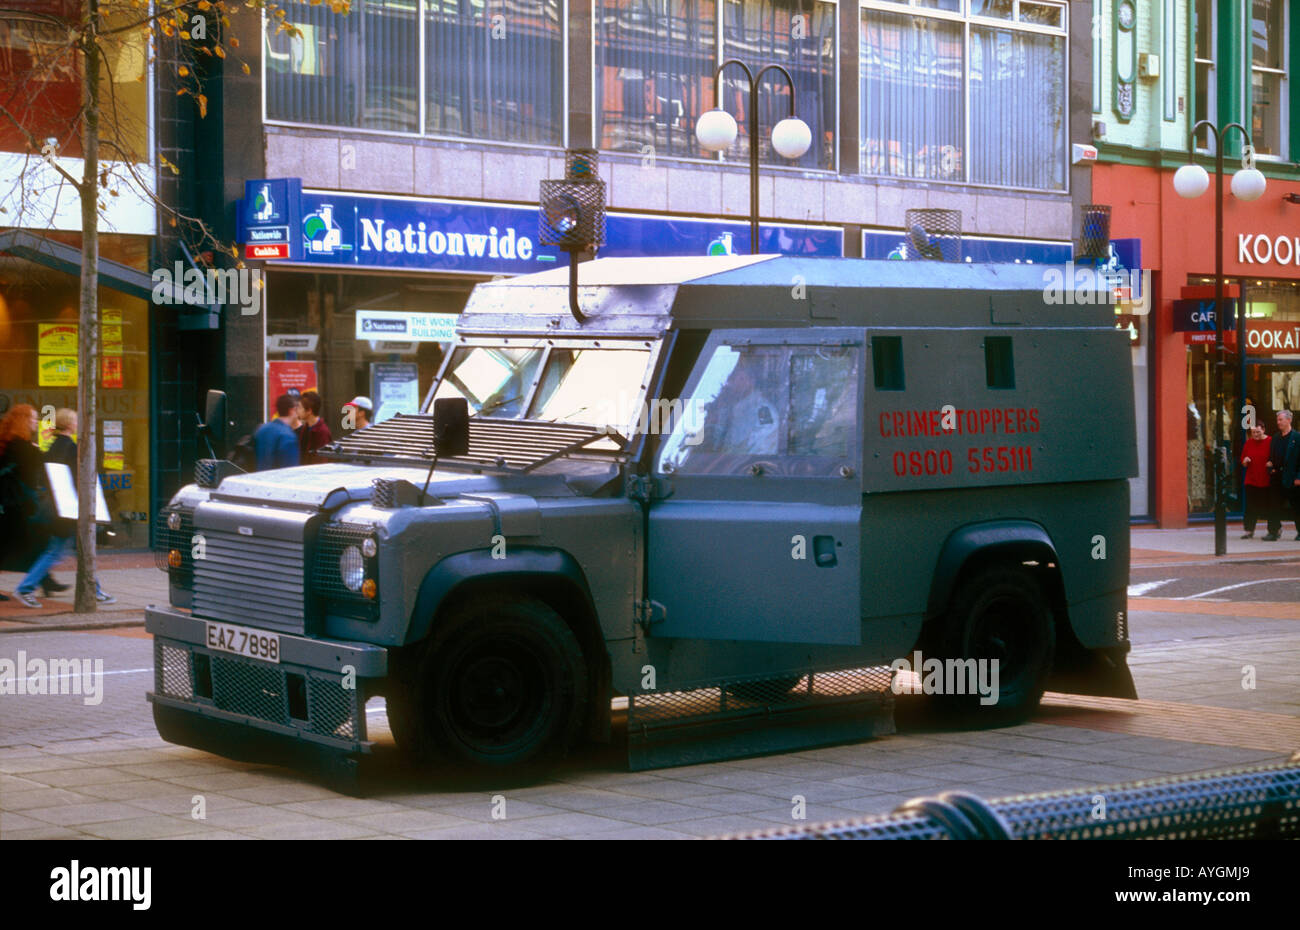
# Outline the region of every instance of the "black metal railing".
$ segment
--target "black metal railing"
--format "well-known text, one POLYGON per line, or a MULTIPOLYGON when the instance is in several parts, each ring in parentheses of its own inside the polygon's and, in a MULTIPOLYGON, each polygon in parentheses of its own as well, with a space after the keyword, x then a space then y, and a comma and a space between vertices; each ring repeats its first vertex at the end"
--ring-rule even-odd
POLYGON ((731 839, 1281 839, 1300 837, 1300 755, 1298 751, 1288 762, 1180 775, 1113 785, 1027 795, 987 801, 961 791, 909 801, 892 813, 842 821, 774 829, 724 837, 731 839))

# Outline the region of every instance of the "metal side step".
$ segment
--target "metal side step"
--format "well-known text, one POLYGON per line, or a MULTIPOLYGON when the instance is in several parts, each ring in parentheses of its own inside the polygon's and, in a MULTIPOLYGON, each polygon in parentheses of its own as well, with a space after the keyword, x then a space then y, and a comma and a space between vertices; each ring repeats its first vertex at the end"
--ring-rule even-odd
POLYGON ((690 687, 668 692, 645 692, 627 697, 628 747, 629 769, 633 771, 701 763, 864 740, 894 733, 894 696, 890 689, 890 667, 827 670, 793 670, 784 675, 702 681, 690 687))

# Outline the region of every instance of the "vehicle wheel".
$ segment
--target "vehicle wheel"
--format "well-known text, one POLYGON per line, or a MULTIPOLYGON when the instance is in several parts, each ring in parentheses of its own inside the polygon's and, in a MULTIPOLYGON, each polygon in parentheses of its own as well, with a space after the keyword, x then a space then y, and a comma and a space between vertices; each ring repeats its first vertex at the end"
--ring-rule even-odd
MULTIPOLYGON (((490 598, 470 600, 455 609, 435 633, 420 665, 412 696, 409 734, 400 723, 394 735, 414 744, 417 753, 425 758, 435 755, 469 767, 494 769, 525 764, 558 754, 573 744, 581 728, 587 685, 585 661, 577 639, 562 618, 548 606, 534 599, 490 598)), ((399 717, 405 711, 398 697, 399 717)))
POLYGON ((762 680, 730 684, 725 687, 728 693, 746 701, 761 703, 780 699, 792 690, 805 676, 784 676, 762 680))
POLYGON ((1025 719, 1038 705, 1050 674, 1055 650, 1055 629, 1052 615, 1039 583, 1028 572, 1014 568, 989 568, 967 579, 955 594, 941 640, 942 658, 997 660, 997 701, 993 704, 980 704, 980 694, 944 694, 938 704, 956 711, 977 712, 981 721, 1015 722, 1025 719))

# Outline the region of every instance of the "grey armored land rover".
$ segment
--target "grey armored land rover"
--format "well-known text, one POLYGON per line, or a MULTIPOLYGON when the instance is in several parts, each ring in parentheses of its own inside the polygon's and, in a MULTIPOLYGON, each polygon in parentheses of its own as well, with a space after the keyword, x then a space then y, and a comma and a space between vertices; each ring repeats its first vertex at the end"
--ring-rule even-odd
POLYGON ((705 757, 703 735, 735 754, 883 732, 867 707, 889 705, 905 659, 934 657, 960 669, 993 663, 996 689, 980 696, 949 685, 935 701, 978 719, 1015 720, 1033 711, 1046 687, 1135 698, 1127 666, 1128 485, 1136 469, 1130 353, 1108 306, 1049 304, 1042 268, 729 255, 721 258, 605 259, 582 265, 581 313, 572 313, 565 269, 478 285, 458 323, 457 337, 419 415, 399 415, 326 446, 329 463, 244 475, 208 459, 162 513, 157 548, 170 576, 171 606, 146 612, 155 647, 154 717, 165 739, 230 755, 307 752, 347 770, 369 751, 366 701, 383 695, 396 744, 417 758, 496 769, 550 757, 583 740, 609 739, 613 714, 625 714, 634 767, 705 757), (656 757, 656 738, 678 748, 656 757))

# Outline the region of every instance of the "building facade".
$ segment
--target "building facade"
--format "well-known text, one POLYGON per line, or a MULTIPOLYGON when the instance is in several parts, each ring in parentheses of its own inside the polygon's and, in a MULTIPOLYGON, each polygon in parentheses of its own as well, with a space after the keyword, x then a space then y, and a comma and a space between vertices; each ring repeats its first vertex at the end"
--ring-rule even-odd
MULTIPOLYGON (((1293 331, 1300 323, 1300 150, 1300 96, 1295 87, 1295 64, 1300 58, 1300 4, 1283 0, 1147 0, 1107 0, 1099 5, 1093 39, 1093 134, 1099 154, 1091 185, 1095 202, 1111 205, 1111 238, 1138 240, 1142 267, 1150 272, 1150 314, 1142 319, 1134 357, 1139 409, 1149 411, 1145 429, 1139 426, 1144 476, 1133 484, 1133 514, 1151 516, 1160 526, 1181 526, 1214 510, 1214 416, 1230 461, 1239 456, 1248 403, 1259 421, 1274 429, 1275 410, 1300 407, 1300 345, 1293 331), (1229 176, 1242 165, 1242 137, 1233 130, 1225 138, 1224 270, 1233 304, 1225 309, 1230 367, 1223 398, 1213 397, 1215 248, 1213 188, 1198 199, 1183 199, 1174 192, 1172 178, 1178 167, 1188 162, 1189 129, 1204 118, 1219 126, 1239 122, 1251 133, 1256 166, 1267 176, 1267 190, 1258 201, 1242 202, 1227 192, 1229 176), (1237 307, 1243 308, 1238 342, 1237 307)), ((1214 138, 1203 129, 1194 142, 1194 158, 1214 173, 1214 138)), ((1238 480, 1232 480, 1230 509, 1239 509, 1238 480)))

